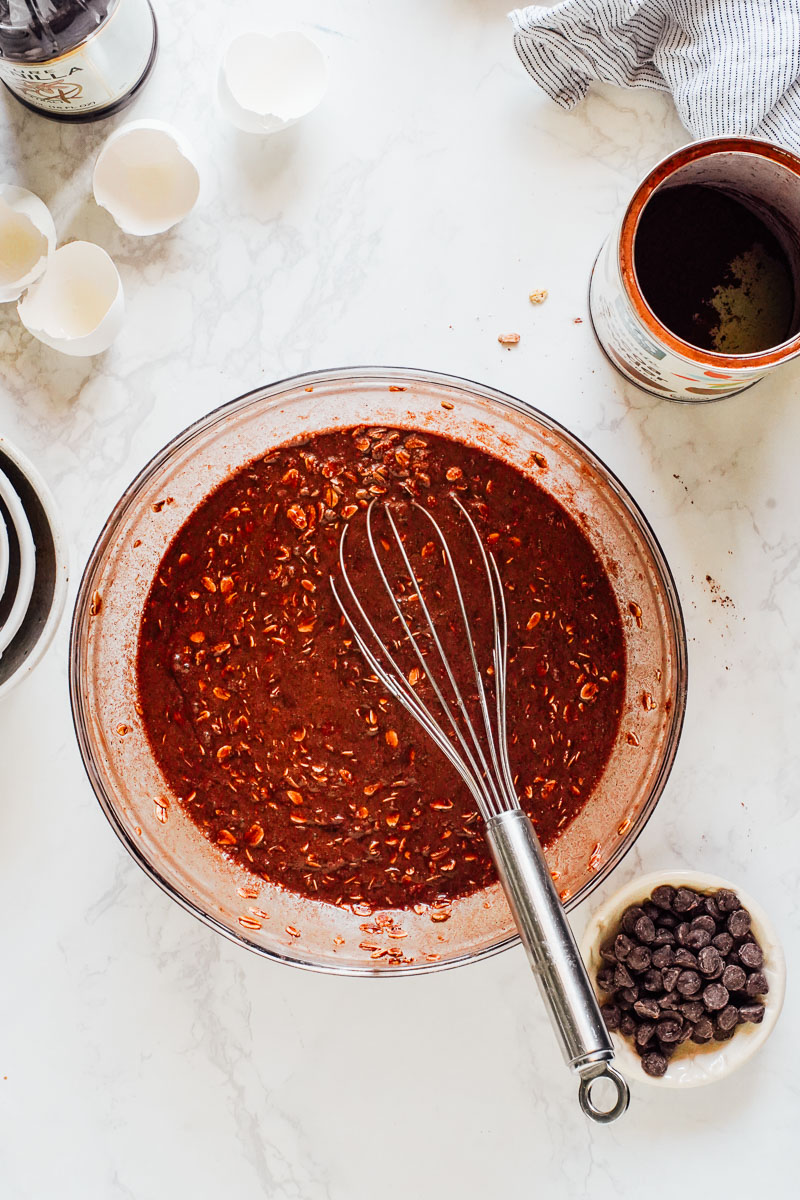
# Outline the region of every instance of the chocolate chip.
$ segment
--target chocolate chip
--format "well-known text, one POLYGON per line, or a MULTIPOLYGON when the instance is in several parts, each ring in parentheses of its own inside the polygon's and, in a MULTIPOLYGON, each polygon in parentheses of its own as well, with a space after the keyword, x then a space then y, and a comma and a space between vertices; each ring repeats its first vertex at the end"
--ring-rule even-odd
POLYGON ((643 943, 649 944, 654 940, 655 934, 655 927, 651 918, 644 914, 636 920, 634 928, 635 936, 643 943))
POLYGON ((693 950, 698 951, 708 946, 711 940, 711 936, 707 930, 703 928, 697 928, 691 927, 687 935, 685 944, 693 950))
POLYGON ((652 998, 642 998, 635 1003, 633 1012, 644 1020, 651 1020, 656 1021, 660 1017, 661 1011, 656 1000, 652 998))
POLYGON ((627 908, 623 914, 620 922, 624 932, 630 935, 634 933, 634 928, 637 921, 640 917, 644 915, 644 911, 641 906, 635 905, 627 908))
POLYGON ((740 1021, 758 1024, 763 1020, 765 1009, 764 1004, 754 1004, 752 1005, 743 1005, 739 1010, 740 1021))
POLYGON ((768 992, 768 981, 762 969, 763 953, 751 931, 750 915, 733 892, 726 888, 708 897, 687 888, 673 888, 666 884, 639 905, 632 905, 624 912, 614 938, 605 942, 600 951, 602 964, 597 973, 598 988, 609 994, 602 1010, 608 1028, 631 1039, 646 1071, 656 1077, 663 1075, 676 1047, 690 1039, 698 1045, 731 1039, 740 1023, 763 1021, 765 1008, 757 999, 768 992))
POLYGON ((691 927, 688 922, 685 921, 678 925, 675 931, 676 935, 676 939, 679 945, 683 946, 687 946, 687 940, 691 931, 691 927))
POLYGON ((640 973, 648 969, 651 963, 651 952, 646 946, 638 945, 633 945, 626 960, 626 965, 629 970, 636 973, 640 973))
POLYGON ((737 991, 744 988, 746 980, 746 974, 742 967, 733 963, 725 967, 721 980, 722 984, 730 991, 737 991))
POLYGON ((712 944, 718 950, 720 954, 724 956, 728 954, 733 946, 733 939, 729 933, 725 932, 721 932, 712 938, 712 944))
POLYGON ((674 966, 663 968, 662 975, 663 988, 669 993, 676 987, 676 983, 680 975, 681 971, 680 967, 674 966))
POLYGON ((669 885, 660 885, 654 889, 651 895, 651 900, 654 905, 663 910, 670 910, 677 889, 669 885))
POLYGON ((708 1042, 712 1039, 714 1031, 711 1020, 706 1015, 694 1024, 692 1035, 692 1041, 698 1044, 704 1044, 708 1042))
POLYGON ((660 969, 672 965, 674 956, 672 947, 668 945, 661 945, 652 955, 652 962, 653 966, 660 969))
POLYGON ((728 1004, 729 998, 729 994, 727 988, 719 982, 714 982, 707 985, 703 991, 702 997, 705 1007, 710 1011, 720 1010, 728 1004))
POLYGON ((767 994, 769 990, 767 978, 763 972, 758 971, 749 975, 746 980, 745 989, 747 995, 751 998, 757 996, 767 994))
POLYGON ((728 889, 720 889, 716 894, 714 898, 721 913, 730 913, 740 908, 740 902, 737 895, 728 889))
POLYGON ((602 960, 616 966, 617 958, 613 942, 602 945, 599 952, 599 953, 602 960))
POLYGON ((636 1045, 639 1047, 647 1046, 654 1036, 656 1031, 656 1027, 654 1023, 644 1022, 637 1027, 634 1037, 636 1045))
POLYGON ((734 1005, 730 1004, 723 1008, 719 1013, 716 1019, 716 1024, 719 1029, 723 1031, 727 1031, 733 1029, 738 1022, 738 1010, 734 1005))
POLYGON ((745 942, 738 948, 738 957, 740 962, 746 967, 750 969, 759 969, 763 964, 763 953, 759 945, 754 942, 745 942))
POLYGON ((657 1035, 660 1041, 668 1044, 677 1041, 680 1036, 682 1028, 681 1022, 673 1018, 664 1018, 658 1022, 656 1029, 657 1035))
POLYGON ((687 913, 695 910, 701 904, 701 898, 692 890, 685 888, 678 888, 674 897, 672 905, 673 911, 677 913, 687 913))
POLYGON ((749 912, 745 909, 739 908, 730 914, 727 921, 727 929, 734 939, 741 939, 749 932, 751 920, 749 912))
POLYGON ((655 969, 650 969, 644 975, 642 981, 642 985, 645 991, 651 993, 656 993, 663 990, 663 984, 662 971, 655 969))
POLYGON ((615 968, 609 966, 599 969, 596 977, 598 986, 602 992, 606 992, 610 991, 614 988, 615 968))
POLYGON ((652 1051, 642 1056, 642 1067, 647 1074, 656 1077, 661 1077, 666 1073, 667 1067, 667 1059, 663 1054, 656 1051, 652 1051))
POLYGON ((700 976, 696 971, 688 969, 681 971, 677 979, 676 988, 681 995, 687 997, 694 995, 699 992, 702 986, 702 981, 700 976))
POLYGON ((699 969, 704 976, 711 979, 718 977, 723 972, 724 966, 722 958, 718 950, 713 946, 707 946, 701 949, 697 956, 699 969))
POLYGON ((618 1030, 620 1025, 621 1014, 620 1010, 616 1005, 606 1004, 601 1007, 601 1012, 607 1028, 610 1032, 618 1030))

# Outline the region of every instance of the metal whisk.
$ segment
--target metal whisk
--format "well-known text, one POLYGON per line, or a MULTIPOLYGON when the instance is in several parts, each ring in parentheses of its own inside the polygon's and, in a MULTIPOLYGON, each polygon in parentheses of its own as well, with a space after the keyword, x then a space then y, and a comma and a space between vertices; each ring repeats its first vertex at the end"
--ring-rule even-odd
POLYGON ((390 505, 379 505, 392 539, 379 538, 385 555, 394 542, 405 577, 391 579, 378 548, 373 523, 375 500, 366 512, 366 536, 370 555, 390 605, 391 621, 400 636, 386 643, 364 606, 348 570, 346 548, 350 525, 344 527, 340 542, 341 592, 334 577, 330 580, 333 593, 359 649, 378 679, 411 715, 450 762, 468 788, 485 823, 486 837, 501 883, 568 1064, 580 1075, 579 1102, 585 1114, 599 1123, 613 1121, 626 1110, 630 1098, 626 1081, 612 1065, 614 1050, 575 941, 558 896, 531 820, 520 806, 509 761, 506 716, 508 621, 501 577, 494 555, 486 549, 472 518, 456 495, 450 496, 472 533, 487 586, 488 611, 491 615, 491 670, 481 666, 459 574, 443 531, 429 510, 413 501, 407 502, 431 527, 455 594, 454 625, 467 649, 471 670, 458 679, 390 505), (592 1086, 603 1076, 615 1087, 614 1105, 601 1109, 591 1099, 592 1086), (440 710, 437 717, 409 680, 425 675, 440 710), (410 649, 420 669, 407 675, 398 662, 399 652, 410 649), (419 614, 419 629, 414 631, 401 605, 411 600, 419 614), (493 699, 486 694, 485 676, 493 677, 493 699))

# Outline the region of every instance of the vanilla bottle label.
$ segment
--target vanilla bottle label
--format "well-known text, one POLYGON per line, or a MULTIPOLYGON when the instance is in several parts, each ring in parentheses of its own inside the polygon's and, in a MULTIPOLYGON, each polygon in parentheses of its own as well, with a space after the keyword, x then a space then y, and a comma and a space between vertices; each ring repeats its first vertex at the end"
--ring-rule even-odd
POLYGON ((46 62, 36 63, 15 62, 0 56, 0 79, 22 100, 35 108, 61 116, 103 109, 116 103, 130 92, 146 71, 152 55, 155 37, 155 22, 148 0, 120 0, 116 9, 97 31, 75 48, 46 62))

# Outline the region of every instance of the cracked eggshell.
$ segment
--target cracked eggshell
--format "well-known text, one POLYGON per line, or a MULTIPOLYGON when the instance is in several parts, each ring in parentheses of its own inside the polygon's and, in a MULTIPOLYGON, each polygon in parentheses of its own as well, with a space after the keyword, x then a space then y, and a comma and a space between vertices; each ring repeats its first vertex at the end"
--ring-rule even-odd
POLYGON ((16 301, 25 289, 42 275, 55 246, 56 238, 55 226, 49 210, 40 198, 26 189, 12 185, 0 185, 0 302, 16 301))
POLYGON ((285 31, 272 34, 253 32, 242 34, 230 43, 222 58, 218 81, 219 102, 224 115, 239 129, 256 134, 269 134, 288 127, 317 107, 327 89, 328 73, 327 60, 315 42, 299 31, 285 31))
POLYGON ((33 336, 51 348, 72 356, 88 356, 100 353, 108 348, 121 328, 124 314, 124 298, 121 280, 115 264, 102 248, 90 242, 76 241, 62 246, 54 252, 44 276, 30 288, 18 305, 18 311, 21 321, 33 336))
POLYGON ((198 199, 200 180, 193 151, 181 132, 168 124, 154 120, 137 120, 121 126, 107 139, 96 161, 93 176, 93 190, 96 203, 107 209, 123 232, 137 236, 147 236, 165 232, 189 214, 198 199))

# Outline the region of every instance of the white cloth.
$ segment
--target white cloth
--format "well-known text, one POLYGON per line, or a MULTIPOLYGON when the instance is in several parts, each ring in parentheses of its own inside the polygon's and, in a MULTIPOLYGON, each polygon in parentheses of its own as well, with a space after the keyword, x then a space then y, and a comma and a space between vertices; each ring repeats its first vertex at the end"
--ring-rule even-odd
POLYGON ((550 97, 565 110, 573 107, 585 94, 592 79, 628 87, 648 87, 672 93, 681 121, 696 136, 754 134, 800 152, 800 0, 566 0, 554 7, 529 7, 509 13, 514 29, 515 47, 525 68, 550 97))

